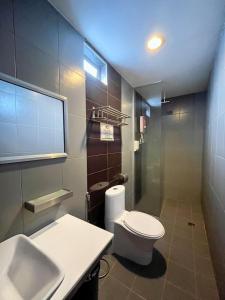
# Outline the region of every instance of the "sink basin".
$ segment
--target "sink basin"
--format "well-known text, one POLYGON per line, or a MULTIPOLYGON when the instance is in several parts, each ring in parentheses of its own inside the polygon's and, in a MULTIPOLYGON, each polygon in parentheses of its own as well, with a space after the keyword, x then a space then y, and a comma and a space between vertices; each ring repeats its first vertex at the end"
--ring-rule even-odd
POLYGON ((64 278, 64 274, 53 260, 46 254, 30 239, 24 235, 17 235, 1 243, 0 244, 0 300, 10 300, 8 299, 19 300, 23 299, 26 300, 38 300, 49 299, 54 292, 58 287, 64 278))

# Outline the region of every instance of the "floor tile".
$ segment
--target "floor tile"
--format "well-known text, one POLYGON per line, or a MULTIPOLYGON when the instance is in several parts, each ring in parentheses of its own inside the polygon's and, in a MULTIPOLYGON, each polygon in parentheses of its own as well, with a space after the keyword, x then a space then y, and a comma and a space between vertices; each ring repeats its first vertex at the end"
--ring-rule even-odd
POLYGON ((169 229, 168 231, 168 227, 165 227, 165 235, 159 240, 163 240, 162 241, 170 244, 172 240, 173 235, 173 231, 169 229))
POLYGON ((171 249, 169 259, 178 264, 190 270, 190 271, 194 271, 194 257, 192 249, 178 246, 172 246, 171 249))
POLYGON ((178 209, 188 209, 192 208, 192 205, 189 203, 185 201, 180 201, 182 202, 179 202, 177 206, 178 206, 178 209))
POLYGON ((197 288, 197 293, 198 299, 205 300, 219 300, 219 298, 216 283, 214 278, 208 278, 202 275, 198 275, 196 276, 197 288))
POLYGON ((131 287, 136 275, 135 272, 137 265, 121 257, 117 257, 117 260, 110 273, 110 275, 120 281, 125 285, 128 287, 131 287))
POLYGON ((166 230, 165 237, 157 241, 154 246, 153 259, 150 265, 146 266, 140 266, 118 256, 106 256, 111 268, 109 274, 104 280, 100 280, 100 285, 99 300, 123 299, 128 300, 219 300, 218 294, 211 261, 204 223, 202 224, 201 209, 199 204, 182 201, 178 202, 170 200, 164 205, 163 214, 159 217, 166 230), (195 227, 187 224, 191 221, 195 223, 195 227), (191 213, 194 217, 189 217, 191 208, 191 213))
POLYGON ((192 272, 172 262, 169 262, 168 266, 167 275, 167 280, 176 286, 193 295, 195 295, 195 279, 194 272, 192 272))
POLYGON ((177 247, 183 248, 184 250, 188 249, 192 249, 193 247, 193 245, 192 240, 188 239, 178 236, 177 237, 175 233, 172 240, 172 246, 177 247))
POLYGON ((188 224, 191 220, 191 218, 188 218, 181 216, 178 214, 175 221, 175 228, 180 228, 186 230, 190 230, 191 228, 188 224))
POLYGON ((155 243, 154 248, 160 252, 160 253, 164 258, 166 260, 168 259, 169 253, 170 243, 168 243, 162 239, 160 240, 159 240, 155 243))
POLYGON ((150 265, 146 266, 139 266, 136 271, 136 275, 137 275, 133 284, 133 288, 132 288, 134 292, 148 299, 156 299, 154 300, 160 299, 160 298, 162 294, 162 289, 164 284, 165 276, 167 268, 167 264, 165 258, 156 250, 154 250, 153 255, 152 263, 150 265))
POLYGON ((192 239, 192 228, 188 226, 186 227, 188 228, 184 228, 177 226, 175 226, 174 231, 174 235, 180 237, 182 237, 188 239, 192 239))
POLYGON ((195 256, 196 272, 199 274, 204 274, 206 276, 210 277, 214 277, 214 273, 212 263, 210 259, 205 258, 201 256, 195 256))
POLYGON ((104 282, 100 288, 99 291, 99 295, 98 299, 101 300, 122 300, 126 299, 126 296, 127 298, 130 291, 130 290, 122 284, 117 280, 112 277, 109 276, 104 282))
POLYGON ((207 237, 205 233, 201 231, 196 231, 194 228, 193 230, 193 238, 194 242, 200 242, 205 243, 207 244, 208 242, 207 237))
POLYGON ((162 215, 161 213, 160 217, 160 221, 164 224, 171 225, 169 226, 174 226, 175 222, 175 218, 173 217, 172 219, 170 216, 162 215))
POLYGON ((192 210, 191 212, 191 207, 180 208, 180 206, 177 211, 177 215, 181 216, 179 217, 191 218, 192 210))
POLYGON ((163 296, 162 300, 195 300, 195 298, 181 289, 175 286, 169 282, 167 280, 163 294, 163 296))
POLYGON ((192 214, 192 218, 193 222, 201 224, 204 224, 204 218, 202 213, 194 212, 193 210, 192 214))
POLYGON ((128 296, 126 300, 147 300, 147 299, 139 295, 134 293, 134 292, 131 291, 128 295, 128 296))
POLYGON ((149 299, 153 299, 156 300, 161 299, 163 287, 165 279, 163 278, 149 278, 137 276, 134 283, 133 287, 133 291, 138 294, 145 298, 149 299))
POLYGON ((113 265, 116 261, 116 259, 114 255, 112 254, 107 254, 103 255, 103 258, 107 260, 112 268, 113 265))
POLYGON ((194 251, 195 255, 198 255, 209 259, 211 258, 209 249, 208 244, 199 242, 194 242, 194 251))

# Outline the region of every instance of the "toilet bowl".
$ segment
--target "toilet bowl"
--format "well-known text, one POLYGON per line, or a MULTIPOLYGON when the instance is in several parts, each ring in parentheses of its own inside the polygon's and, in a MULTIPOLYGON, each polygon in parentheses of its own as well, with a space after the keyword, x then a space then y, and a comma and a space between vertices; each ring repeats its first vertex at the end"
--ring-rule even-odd
POLYGON ((155 242, 164 236, 165 231, 163 226, 158 219, 148 214, 136 211, 125 211, 125 187, 121 185, 117 185, 107 190, 105 196, 105 229, 115 234, 114 235, 113 243, 110 251, 141 265, 147 265, 151 263, 152 258, 153 246, 155 242))

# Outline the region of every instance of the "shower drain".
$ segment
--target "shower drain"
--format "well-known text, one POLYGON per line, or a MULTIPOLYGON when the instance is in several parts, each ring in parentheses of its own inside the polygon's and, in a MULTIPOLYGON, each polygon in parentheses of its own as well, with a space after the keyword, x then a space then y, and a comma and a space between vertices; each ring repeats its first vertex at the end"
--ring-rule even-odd
POLYGON ((191 222, 188 222, 188 226, 195 226, 195 223, 191 222))

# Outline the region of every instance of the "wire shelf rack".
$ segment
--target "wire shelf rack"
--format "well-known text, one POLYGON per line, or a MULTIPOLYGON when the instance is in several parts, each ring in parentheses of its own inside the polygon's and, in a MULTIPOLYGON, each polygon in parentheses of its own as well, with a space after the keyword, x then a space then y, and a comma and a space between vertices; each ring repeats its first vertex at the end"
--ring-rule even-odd
POLYGON ((92 107, 91 112, 92 112, 91 116, 91 120, 95 122, 107 122, 112 123, 116 126, 124 126, 129 124, 125 121, 129 118, 131 118, 130 116, 125 114, 114 108, 110 106, 101 106, 99 107, 92 107))

